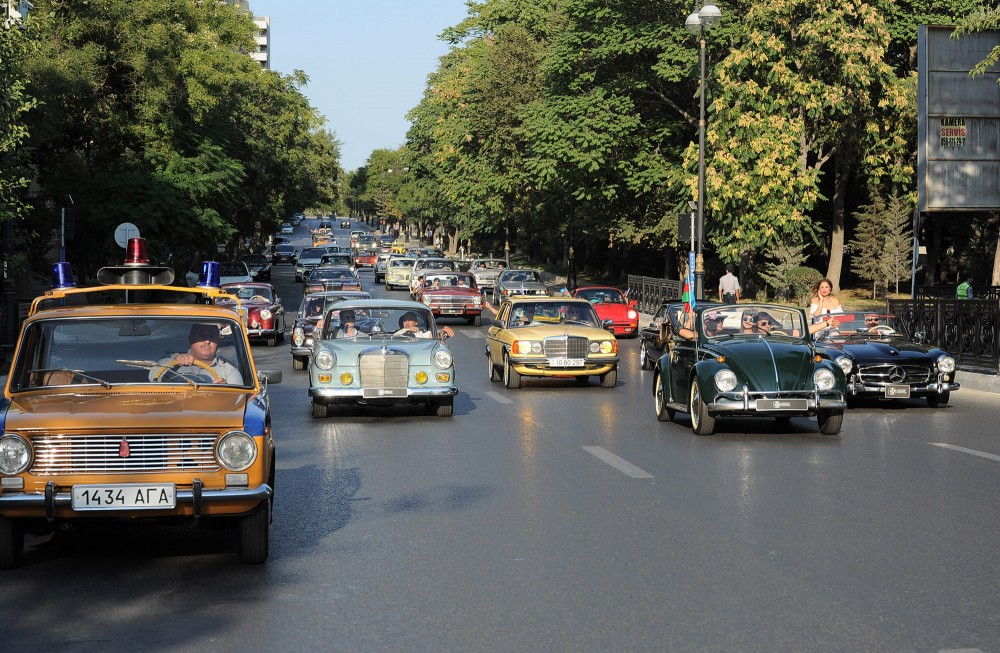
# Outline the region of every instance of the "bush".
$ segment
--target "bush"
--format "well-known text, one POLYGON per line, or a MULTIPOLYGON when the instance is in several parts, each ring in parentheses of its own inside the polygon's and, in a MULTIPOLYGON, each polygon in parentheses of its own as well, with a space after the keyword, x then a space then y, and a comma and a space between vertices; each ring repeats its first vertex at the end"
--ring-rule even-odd
POLYGON ((791 269, 788 273, 787 280, 788 287, 791 289, 792 297, 802 306, 808 305, 811 294, 811 290, 813 285, 824 277, 818 270, 804 266, 799 266, 791 269))

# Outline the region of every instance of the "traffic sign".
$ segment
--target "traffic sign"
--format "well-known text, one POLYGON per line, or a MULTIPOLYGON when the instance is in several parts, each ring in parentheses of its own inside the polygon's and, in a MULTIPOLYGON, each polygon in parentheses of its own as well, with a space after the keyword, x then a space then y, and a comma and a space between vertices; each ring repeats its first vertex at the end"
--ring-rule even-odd
POLYGON ((126 248, 130 238, 136 238, 141 236, 137 226, 128 222, 123 222, 116 229, 114 235, 116 243, 121 247, 126 248))

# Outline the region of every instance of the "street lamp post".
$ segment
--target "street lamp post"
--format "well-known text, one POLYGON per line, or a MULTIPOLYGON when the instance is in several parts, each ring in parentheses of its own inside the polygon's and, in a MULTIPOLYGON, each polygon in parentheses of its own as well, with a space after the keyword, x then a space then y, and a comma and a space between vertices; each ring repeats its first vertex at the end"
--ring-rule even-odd
POLYGON ((699 37, 700 47, 700 75, 699 94, 700 98, 699 131, 698 185, 696 238, 695 293, 698 300, 704 300, 703 282, 704 264, 702 249, 705 225, 704 217, 705 199, 705 145, 706 123, 706 33, 720 22, 723 13, 716 5, 703 1, 701 8, 687 17, 685 25, 689 32, 699 37))

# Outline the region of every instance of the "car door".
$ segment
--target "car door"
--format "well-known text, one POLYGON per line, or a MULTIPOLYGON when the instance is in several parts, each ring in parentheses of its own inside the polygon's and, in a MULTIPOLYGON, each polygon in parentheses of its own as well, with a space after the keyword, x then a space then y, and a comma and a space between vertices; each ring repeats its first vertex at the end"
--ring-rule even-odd
POLYGON ((502 305, 495 319, 503 326, 492 325, 487 332, 487 345, 488 353, 491 363, 495 365, 501 364, 503 360, 503 344, 502 335, 506 328, 510 311, 511 304, 508 302, 502 305))
POLYGON ((682 320, 686 317, 682 306, 668 310, 668 317, 673 334, 672 338, 668 337, 667 350, 669 357, 669 364, 671 384, 671 400, 678 403, 686 404, 690 388, 690 377, 698 356, 698 347, 697 336, 690 340, 682 338, 678 335, 682 320))

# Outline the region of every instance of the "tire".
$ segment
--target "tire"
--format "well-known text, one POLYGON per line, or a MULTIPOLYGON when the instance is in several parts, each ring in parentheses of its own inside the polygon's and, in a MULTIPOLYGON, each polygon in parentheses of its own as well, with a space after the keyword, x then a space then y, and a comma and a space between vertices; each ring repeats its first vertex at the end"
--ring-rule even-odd
POLYGON ((654 407, 656 415, 658 421, 665 422, 673 421, 676 411, 667 407, 662 375, 657 375, 654 392, 654 407))
POLYGON ((481 327, 481 315, 475 315, 469 319, 469 324, 475 327, 481 327))
POLYGON ((651 370, 654 366, 654 362, 647 350, 645 342, 641 342, 639 355, 641 370, 651 370))
POLYGON ((314 400, 312 404, 312 415, 314 418, 321 419, 327 418, 329 414, 329 406, 325 404, 318 403, 314 400))
POLYGON ((488 349, 486 353, 486 358, 488 362, 489 372, 489 380, 492 382, 497 382, 501 380, 501 375, 497 368, 493 363, 488 349))
POLYGON ((817 414, 817 420, 820 432, 825 435, 836 435, 840 432, 842 425, 844 413, 844 409, 832 409, 830 410, 820 410, 817 414))
POLYGON ((0 517, 0 569, 12 569, 17 567, 20 563, 24 542, 24 536, 17 524, 11 520, 0 517))
POLYGON ((615 388, 617 381, 617 368, 616 366, 609 371, 599 376, 602 388, 615 388))
POLYGON ((293 370, 303 370, 306 368, 308 359, 307 357, 297 356, 293 356, 293 370))
POLYGON ((505 356, 504 363, 504 376, 503 378, 505 386, 509 389, 517 389, 521 387, 521 375, 513 367, 513 366, 505 356))
POLYGON ((271 335, 273 336, 269 336, 266 340, 266 344, 268 347, 272 347, 276 346, 277 342, 277 335, 271 335))
POLYGON ((271 502, 267 501, 258 507, 254 512, 240 519, 240 530, 239 558, 242 564, 262 564, 267 560, 269 552, 269 528, 271 513, 271 502))
POLYGON ((927 396, 928 405, 932 408, 938 408, 943 405, 948 405, 950 398, 950 391, 938 394, 936 393, 927 396))
POLYGON ((439 401, 436 406, 435 414, 440 417, 449 417, 453 416, 454 397, 449 397, 439 401))
POLYGON ((709 414, 707 406, 703 400, 697 378, 692 378, 689 396, 689 411, 691 419, 693 432, 698 435, 710 435, 714 434, 715 428, 715 418, 709 414))

